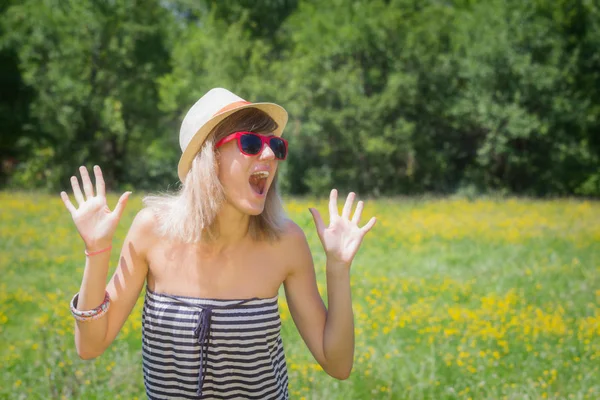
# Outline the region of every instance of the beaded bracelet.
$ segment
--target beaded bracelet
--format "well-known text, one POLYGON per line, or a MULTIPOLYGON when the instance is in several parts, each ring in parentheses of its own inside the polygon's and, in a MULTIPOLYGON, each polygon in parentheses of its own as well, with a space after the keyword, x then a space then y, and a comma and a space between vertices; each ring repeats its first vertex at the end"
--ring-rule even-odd
POLYGON ((104 300, 101 305, 95 308, 96 309, 82 311, 77 309, 77 305, 79 293, 76 294, 71 301, 70 308, 72 314, 77 321, 85 322, 97 319, 101 317, 108 311, 110 304, 110 297, 108 292, 106 290, 104 300))

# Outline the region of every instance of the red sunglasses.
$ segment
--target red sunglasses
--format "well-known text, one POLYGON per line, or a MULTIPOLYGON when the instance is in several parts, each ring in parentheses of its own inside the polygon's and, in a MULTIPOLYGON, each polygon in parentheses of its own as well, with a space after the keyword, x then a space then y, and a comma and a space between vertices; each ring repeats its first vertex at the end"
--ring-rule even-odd
POLYGON ((246 131, 242 131, 240 132, 235 132, 218 141, 214 148, 217 148, 233 140, 237 140, 239 150, 245 155, 252 156, 258 155, 263 149, 265 144, 268 144, 277 159, 282 160, 286 160, 288 149, 288 141, 282 138, 275 136, 268 136, 246 131))

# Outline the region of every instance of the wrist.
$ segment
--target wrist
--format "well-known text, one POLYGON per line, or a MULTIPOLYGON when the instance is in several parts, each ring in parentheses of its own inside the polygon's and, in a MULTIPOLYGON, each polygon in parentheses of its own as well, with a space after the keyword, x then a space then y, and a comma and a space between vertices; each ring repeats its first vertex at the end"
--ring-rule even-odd
POLYGON ((109 246, 94 248, 86 248, 84 251, 85 255, 89 257, 90 256, 92 256, 104 253, 110 254, 111 248, 112 250, 112 245, 107 245, 109 246))
POLYGON ((327 260, 326 265, 326 271, 327 275, 344 276, 349 276, 350 272, 350 268, 351 264, 339 261, 327 260))
POLYGON ((84 246, 85 251, 90 252, 94 252, 102 250, 107 248, 111 246, 112 244, 112 239, 110 240, 105 240, 90 242, 85 242, 84 240, 84 246))

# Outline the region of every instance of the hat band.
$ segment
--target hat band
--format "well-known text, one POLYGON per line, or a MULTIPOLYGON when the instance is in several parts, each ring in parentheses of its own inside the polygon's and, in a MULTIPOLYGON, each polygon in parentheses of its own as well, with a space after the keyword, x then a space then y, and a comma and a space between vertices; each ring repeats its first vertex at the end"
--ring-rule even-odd
POLYGON ((251 102, 245 101, 237 101, 227 105, 216 112, 213 116, 213 117, 220 114, 228 111, 235 108, 245 105, 252 104, 251 102))

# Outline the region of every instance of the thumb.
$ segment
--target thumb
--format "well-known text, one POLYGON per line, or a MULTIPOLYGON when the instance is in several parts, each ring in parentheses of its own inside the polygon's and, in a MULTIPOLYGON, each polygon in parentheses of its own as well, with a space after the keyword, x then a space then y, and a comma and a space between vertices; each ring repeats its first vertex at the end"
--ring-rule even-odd
POLYGON ((317 233, 321 239, 322 241, 322 234, 325 228, 324 223, 320 215, 319 211, 313 208, 309 208, 309 212, 310 211, 314 221, 316 227, 317 233))
POLYGON ((128 191, 123 194, 119 199, 114 211, 112 211, 116 214, 117 220, 120 220, 129 197, 132 192, 128 191))

